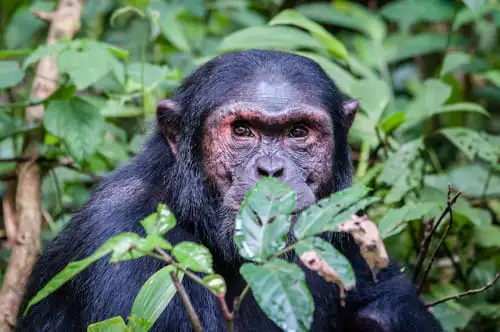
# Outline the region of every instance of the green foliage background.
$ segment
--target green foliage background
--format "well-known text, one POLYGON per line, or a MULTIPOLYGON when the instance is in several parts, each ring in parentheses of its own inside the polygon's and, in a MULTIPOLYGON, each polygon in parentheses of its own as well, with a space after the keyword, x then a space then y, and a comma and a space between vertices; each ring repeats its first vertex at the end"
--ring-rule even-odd
MULTIPOLYGON (((423 222, 439 215, 445 206, 448 183, 464 193, 454 208, 454 223, 433 267, 425 291, 425 299, 435 299, 487 284, 500 269, 500 49, 499 45, 500 5, 497 1, 463 0, 334 1, 330 2, 270 0, 86 0, 81 19, 81 30, 73 41, 62 41, 54 46, 45 46, 48 24, 36 18, 31 10, 51 11, 58 1, 14 0, 0 2, 0 160, 0 174, 7 176, 16 165, 6 160, 21 155, 23 132, 44 131, 40 149, 44 158, 43 207, 50 218, 42 233, 43 241, 51 239, 69 219, 71 213, 86 201, 99 178, 125 162, 138 151, 154 117, 156 103, 171 94, 183 78, 198 65, 218 54, 232 50, 252 48, 280 49, 300 53, 317 61, 336 82, 341 91, 360 100, 361 108, 349 136, 355 164, 355 182, 372 187, 380 201, 370 207, 369 214, 378 224, 390 254, 412 269, 423 233, 423 222), (46 101, 30 100, 30 89, 37 61, 46 54, 57 54, 57 67, 62 74, 57 93, 46 101), (25 105, 45 102, 46 110, 43 126, 31 127, 24 122, 25 105), (73 163, 62 165, 49 161, 72 157, 73 163)), ((434 307, 434 312, 448 330, 500 331, 500 283, 486 292, 434 307)), ((4 271, 10 252, 4 247, 0 253, 0 271, 4 271)), ((434 248, 445 227, 441 227, 432 244, 434 248)))

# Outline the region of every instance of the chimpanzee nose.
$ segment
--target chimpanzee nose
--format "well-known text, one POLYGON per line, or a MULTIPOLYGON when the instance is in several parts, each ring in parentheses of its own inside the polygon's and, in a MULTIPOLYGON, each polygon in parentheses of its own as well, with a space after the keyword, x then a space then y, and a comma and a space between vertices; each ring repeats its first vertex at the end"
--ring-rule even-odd
POLYGON ((280 178, 284 176, 285 167, 285 163, 283 159, 278 157, 262 156, 256 162, 257 169, 257 173, 259 177, 273 177, 280 178))

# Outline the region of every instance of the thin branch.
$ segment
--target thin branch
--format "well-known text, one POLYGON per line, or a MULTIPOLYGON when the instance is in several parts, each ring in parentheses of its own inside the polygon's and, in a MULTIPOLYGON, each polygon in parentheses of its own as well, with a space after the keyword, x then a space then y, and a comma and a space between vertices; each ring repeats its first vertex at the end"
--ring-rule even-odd
POLYGON ((480 288, 470 290, 450 296, 431 302, 425 304, 426 307, 429 308, 442 303, 452 300, 457 300, 463 297, 473 295, 479 293, 484 292, 493 286, 500 278, 500 273, 497 273, 495 277, 491 282, 480 288))
POLYGON ((247 284, 240 295, 234 299, 233 310, 233 319, 237 318, 238 313, 240 308, 241 303, 248 292, 249 290, 250 289, 248 284, 247 284))
MULTIPOLYGON (((453 205, 461 194, 461 192, 459 192, 450 200, 452 188, 449 184, 448 194, 447 207, 445 212, 449 213, 450 216, 448 225, 439 241, 438 245, 433 252, 431 256, 430 261, 427 267, 419 284, 418 289, 418 293, 420 294, 426 281, 432 265, 436 258, 437 253, 443 244, 453 224, 453 213, 452 209, 453 205)), ((437 227, 436 225, 433 229, 435 231, 437 227)), ((435 224, 438 225, 438 223, 435 224)))
POLYGON ((223 315, 226 321, 229 332, 233 332, 234 330, 234 315, 230 312, 225 299, 225 295, 223 294, 218 294, 216 296, 220 304, 221 309, 223 313, 223 315))
POLYGON ((177 291, 181 297, 183 303, 193 327, 193 330, 197 332, 201 332, 202 330, 201 324, 194 308, 182 284, 178 279, 174 270, 170 274, 177 291))
POLYGON ((412 279, 414 283, 416 282, 421 268, 425 259, 425 257, 429 248, 431 240, 434 219, 430 219, 427 223, 424 224, 424 235, 422 241, 421 240, 420 250, 418 254, 413 273, 413 275, 412 279))

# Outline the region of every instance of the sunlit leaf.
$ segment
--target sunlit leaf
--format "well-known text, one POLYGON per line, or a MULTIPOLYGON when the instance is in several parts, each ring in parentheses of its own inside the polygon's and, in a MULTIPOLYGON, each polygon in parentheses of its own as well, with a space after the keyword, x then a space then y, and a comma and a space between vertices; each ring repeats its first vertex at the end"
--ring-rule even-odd
POLYGON ((171 277, 171 272, 176 272, 179 280, 182 281, 183 277, 183 273, 179 271, 173 266, 169 265, 159 270, 149 277, 147 281, 142 286, 134 301, 131 312, 131 315, 135 315, 149 322, 153 325, 170 302, 176 293, 176 289, 171 277))
POLYGON ((208 288, 214 293, 218 295, 223 295, 225 294, 227 290, 225 281, 222 276, 221 276, 217 274, 212 274, 214 275, 210 275, 203 278, 203 284, 208 288))
POLYGON ((88 325, 87 332, 129 332, 130 330, 125 323, 122 317, 118 316, 99 322, 88 325))
POLYGON ((167 206, 163 204, 159 204, 157 208, 157 212, 150 215, 140 222, 148 234, 163 235, 171 229, 176 225, 176 221, 175 217, 171 211, 169 210, 167 206))
POLYGON ((490 70, 492 71, 485 72, 483 75, 485 78, 494 84, 498 87, 500 87, 500 70, 490 70))
POLYGON ((249 285, 253 295, 261 308, 272 321, 285 331, 309 331, 312 321, 312 316, 314 309, 314 305, 312 297, 306 284, 304 272, 295 264, 288 263, 282 260, 276 259, 263 265, 245 264, 241 267, 240 272, 249 285))
POLYGON ((193 271, 197 272, 212 273, 212 256, 209 250, 203 246, 192 242, 182 242, 173 247, 172 254, 177 261, 183 266, 193 271))

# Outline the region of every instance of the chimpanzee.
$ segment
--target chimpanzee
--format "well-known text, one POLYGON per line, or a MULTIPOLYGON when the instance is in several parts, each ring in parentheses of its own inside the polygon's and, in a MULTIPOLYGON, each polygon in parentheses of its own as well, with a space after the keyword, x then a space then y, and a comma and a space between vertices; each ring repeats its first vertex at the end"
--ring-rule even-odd
MULTIPOLYGON (((179 225, 165 235, 170 242, 191 241, 203 244, 211 250, 214 258, 214 269, 226 279, 228 290, 227 294, 228 304, 246 285, 238 271, 242 261, 233 241, 234 218, 244 195, 260 177, 276 177, 291 186, 297 193, 297 212, 333 192, 350 186, 351 165, 347 134, 357 109, 357 102, 342 97, 333 82, 316 63, 302 56, 276 51, 251 50, 229 53, 216 57, 199 68, 186 79, 174 97, 158 104, 156 131, 131 163, 104 179, 88 202, 45 250, 34 269, 25 297, 25 304, 47 282, 69 262, 81 259, 93 253, 106 239, 123 232, 144 233, 139 221, 156 210, 158 203, 166 203, 176 216, 179 225)), ((357 279, 357 289, 349 293, 345 307, 340 305, 338 288, 313 272, 305 270, 307 282, 316 303, 311 331, 441 331, 440 325, 421 303, 412 284, 408 281, 394 262, 386 269, 380 272, 376 284, 351 237, 336 233, 328 238, 347 255, 354 267, 357 279)), ((164 265, 161 261, 146 257, 112 266, 104 259, 92 265, 30 310, 26 317, 19 319, 18 330, 23 331, 85 331, 88 324, 118 315, 127 318, 137 292, 148 277, 164 265)), ((183 283, 206 331, 226 331, 226 324, 216 298, 205 289, 188 278, 184 278, 183 283)), ((250 294, 243 299, 235 326, 235 331, 280 331, 278 327, 267 318, 250 294)), ((154 331, 191 331, 192 327, 181 301, 176 295, 153 327, 154 331)))

